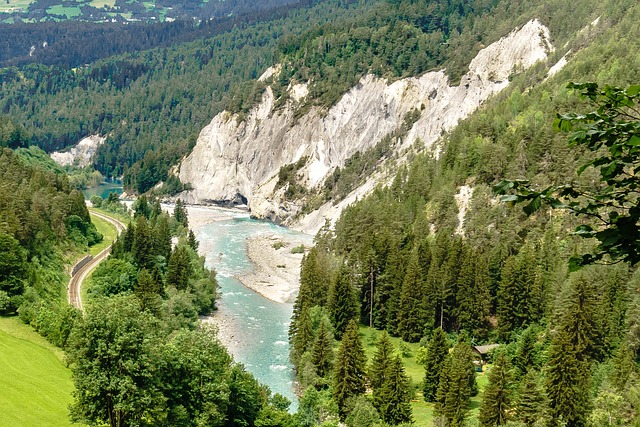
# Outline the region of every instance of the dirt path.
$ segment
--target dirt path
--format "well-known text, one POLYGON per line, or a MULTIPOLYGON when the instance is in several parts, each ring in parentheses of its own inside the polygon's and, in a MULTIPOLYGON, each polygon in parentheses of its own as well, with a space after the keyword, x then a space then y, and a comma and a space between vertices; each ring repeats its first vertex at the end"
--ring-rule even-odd
MULTIPOLYGON (((71 277, 68 288, 68 299, 70 304, 82 311, 83 307, 81 295, 81 287, 83 282, 86 278, 99 264, 103 260, 109 255, 111 249, 111 245, 103 250, 96 256, 80 268, 71 277)), ((103 214, 91 211, 91 214, 110 223, 115 226, 118 234, 127 228, 123 223, 113 218, 103 214)), ((73 270, 76 270, 75 265, 73 270)))

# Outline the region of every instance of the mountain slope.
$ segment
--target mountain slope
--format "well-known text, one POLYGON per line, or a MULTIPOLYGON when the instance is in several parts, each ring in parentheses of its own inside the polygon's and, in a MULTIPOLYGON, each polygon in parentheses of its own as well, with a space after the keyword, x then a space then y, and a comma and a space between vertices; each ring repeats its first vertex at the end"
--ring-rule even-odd
MULTIPOLYGON (((346 161, 357 152, 364 152, 377 144, 384 138, 405 128, 402 143, 392 142, 397 153, 410 148, 417 139, 429 148, 443 132, 451 129, 491 95, 506 87, 512 70, 527 69, 553 51, 548 29, 533 19, 523 27, 479 52, 458 86, 451 86, 443 71, 425 73, 421 77, 398 80, 392 83, 371 75, 365 76, 328 111, 317 106, 301 117, 296 117, 296 110, 308 91, 305 84, 290 87, 290 99, 284 108, 276 110, 274 92, 268 87, 259 103, 244 119, 226 112, 220 114, 202 131, 193 151, 181 164, 179 176, 182 182, 191 183, 194 189, 185 195, 192 202, 247 200, 255 216, 290 222, 301 209, 301 204, 286 203, 283 196, 287 189, 278 185, 278 174, 281 167, 304 160, 295 173, 297 182, 308 188, 321 185, 336 167, 343 167, 346 161)), ((323 223, 323 219, 310 225, 316 231, 323 223)))

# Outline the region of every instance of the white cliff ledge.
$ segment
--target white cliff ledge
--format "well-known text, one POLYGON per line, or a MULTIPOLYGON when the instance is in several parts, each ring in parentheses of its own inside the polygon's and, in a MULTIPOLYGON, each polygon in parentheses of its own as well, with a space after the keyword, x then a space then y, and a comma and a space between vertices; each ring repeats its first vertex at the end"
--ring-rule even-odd
POLYGON ((63 152, 54 152, 50 154, 50 157, 61 166, 76 165, 82 168, 91 164, 96 154, 98 148, 107 139, 98 135, 92 135, 84 138, 75 146, 63 152))
MULTIPOLYGON (((283 202, 282 191, 275 188, 279 167, 293 163, 305 155, 309 159, 299 173, 307 187, 319 186, 336 167, 340 166, 357 151, 364 151, 401 126, 407 113, 417 108, 422 113, 397 149, 408 148, 419 138, 429 149, 440 136, 474 111, 489 97, 507 86, 509 74, 527 69, 535 63, 546 59, 549 52, 553 50, 548 29, 537 20, 532 20, 523 27, 514 31, 479 52, 458 86, 452 86, 443 71, 430 72, 418 77, 391 82, 367 74, 329 110, 314 108, 296 121, 293 116, 298 102, 306 93, 304 85, 292 87, 292 98, 283 109, 274 110, 275 100, 271 88, 267 88, 260 103, 241 120, 228 112, 221 112, 202 130, 192 153, 182 161, 179 171, 181 181, 190 183, 194 188, 180 197, 194 204, 216 201, 246 201, 255 216, 283 222, 289 221, 300 210, 296 203, 283 202)), ((338 206, 326 205, 316 212, 301 219, 297 228, 313 233, 322 226, 325 218, 335 219, 345 204, 367 193, 385 176, 377 174, 338 206)))

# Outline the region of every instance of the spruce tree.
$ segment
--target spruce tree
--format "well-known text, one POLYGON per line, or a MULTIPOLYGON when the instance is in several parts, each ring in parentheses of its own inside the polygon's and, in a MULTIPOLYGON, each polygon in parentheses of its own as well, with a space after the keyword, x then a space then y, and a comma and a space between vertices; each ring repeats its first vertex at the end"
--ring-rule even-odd
POLYGON ((443 366, 449 352, 449 348, 445 334, 441 328, 437 328, 433 333, 427 345, 425 368, 425 377, 423 383, 423 394, 426 402, 434 402, 440 381, 443 370, 443 366))
POLYGON ((156 221, 162 213, 162 207, 161 209, 160 199, 156 198, 153 203, 151 207, 149 219, 152 221, 156 221))
POLYGON ((148 310, 153 313, 158 313, 161 305, 161 298, 160 296, 161 286, 147 270, 143 268, 138 274, 137 282, 134 288, 134 292, 140 303, 142 310, 148 310))
POLYGON ((461 330, 467 330, 470 334, 474 328, 475 318, 474 308, 476 296, 474 290, 475 274, 475 260, 465 244, 461 254, 461 264, 459 274, 457 280, 457 284, 456 305, 454 310, 455 316, 455 328, 457 331, 461 330))
POLYGON ((465 247, 462 258, 462 265, 458 279, 455 314, 457 327, 458 330, 464 330, 476 338, 481 338, 486 337, 489 325, 488 321, 490 312, 491 298, 489 288, 490 279, 486 256, 480 254, 465 247))
POLYGON ((411 255, 410 260, 407 267, 400 297, 400 309, 398 313, 399 320, 397 332, 404 341, 411 342, 417 342, 425 335, 425 326, 427 323, 427 311, 425 295, 426 288, 420 270, 418 253, 415 249, 411 255))
POLYGON ((536 291, 536 278, 539 272, 534 250, 531 245, 525 245, 517 256, 512 256, 508 258, 503 269, 497 295, 497 311, 499 332, 504 339, 514 330, 526 326, 538 320, 541 312, 539 297, 536 291))
POLYGON ((145 195, 141 195, 133 204, 134 214, 134 218, 137 218, 141 216, 145 218, 145 219, 149 219, 151 211, 151 209, 148 203, 147 197, 145 195))
POLYGON ((291 359, 296 366, 302 356, 311 346, 314 340, 313 329, 311 319, 309 313, 309 309, 304 308, 297 322, 297 330, 291 341, 291 359))
POLYGON ((406 373, 400 357, 397 354, 391 361, 391 363, 387 370, 387 374, 381 389, 380 398, 381 404, 379 410, 381 416, 386 423, 390 425, 395 425, 409 423, 413 422, 411 405, 410 404, 411 397, 410 384, 410 380, 406 373))
POLYGON ((328 255, 321 253, 318 249, 314 247, 308 253, 304 255, 301 266, 300 281, 300 287, 293 308, 293 312, 289 328, 289 341, 292 343, 297 332, 299 320, 302 311, 306 309, 310 309, 314 306, 325 306, 327 302, 327 297, 331 282, 331 271, 328 260, 328 255))
POLYGON ((333 340, 325 319, 320 324, 312 349, 312 356, 311 360, 315 368, 318 377, 323 378, 327 377, 331 371, 333 364, 333 340))
POLYGON ((178 225, 182 225, 184 228, 188 228, 188 214, 183 202, 179 199, 175 202, 174 211, 174 218, 178 225))
POLYGON ((153 269, 154 262, 152 249, 153 247, 153 240, 152 231, 149 227, 147 219, 143 216, 137 217, 132 248, 133 258, 139 269, 145 268, 149 270, 153 269))
POLYGON ((169 223, 169 219, 167 215, 162 214, 156 218, 156 222, 154 230, 154 240, 153 245, 154 253, 163 257, 168 261, 170 256, 172 247, 171 232, 169 223))
POLYGON ((577 353, 575 344, 571 342, 569 334, 562 330, 555 333, 549 351, 547 365, 546 388, 549 399, 550 414, 554 424, 562 421, 573 427, 582 427, 586 425, 589 402, 589 364, 584 361, 582 355, 577 353))
POLYGON ((135 229, 132 223, 130 222, 129 222, 125 233, 123 239, 122 248, 125 253, 130 253, 132 252, 133 244, 135 236, 135 229))
POLYGON ((167 267, 166 282, 167 286, 173 286, 179 290, 183 290, 187 289, 192 272, 191 259, 188 249, 184 245, 179 245, 171 254, 167 267))
POLYGON ((527 427, 534 427, 537 422, 546 418, 546 406, 545 397, 538 384, 538 374, 534 371, 529 371, 524 377, 520 385, 518 401, 516 407, 516 419, 521 422, 527 427))
POLYGON ((394 349, 388 334, 386 331, 383 331, 376 344, 376 351, 373 357, 369 371, 370 385, 373 391, 373 404, 378 410, 383 403, 384 399, 382 395, 382 387, 386 381, 388 373, 392 360, 394 349))
POLYGON ((364 394, 365 390, 366 372, 365 368, 366 364, 366 358, 359 334, 358 324, 352 319, 349 323, 346 329, 341 342, 336 359, 333 374, 333 398, 338 406, 341 419, 345 419, 347 412, 347 407, 346 403, 349 398, 364 394))
POLYGON ((444 328, 450 328, 453 326, 454 312, 456 306, 457 282, 460 268, 463 244, 460 238, 456 236, 448 244, 446 255, 446 261, 443 266, 442 275, 440 282, 440 287, 438 290, 438 299, 440 307, 439 318, 439 325, 444 328))
POLYGON ((343 265, 336 281, 330 292, 328 305, 329 311, 333 325, 336 339, 340 339, 345 331, 350 321, 358 316, 358 310, 354 292, 347 268, 343 265))
POLYGON ((492 427, 506 424, 511 407, 510 376, 506 358, 504 353, 500 353, 497 357, 488 375, 488 384, 485 389, 479 416, 481 426, 486 427, 492 427))
POLYGON ((468 410, 469 403, 475 381, 475 369, 473 363, 473 354, 470 346, 464 342, 459 342, 445 361, 442 371, 438 388, 436 395, 435 414, 444 418, 450 427, 459 427, 463 426, 465 417, 468 410))
POLYGON ((400 301, 400 294, 405 272, 404 259, 400 243, 395 238, 390 238, 388 250, 386 257, 384 269, 384 274, 379 277, 379 284, 378 289, 375 294, 374 300, 377 307, 374 323, 377 328, 381 328, 386 330, 393 335, 397 335, 398 324, 398 313, 400 301))
POLYGON ((193 251, 197 253, 199 247, 199 243, 196 238, 194 232, 190 228, 188 235, 187 243, 193 250, 193 251))
POLYGON ((581 360, 588 362, 595 360, 601 361, 606 353, 605 335, 603 330, 599 283, 593 281, 589 270, 583 270, 571 277, 569 284, 568 293, 561 305, 560 310, 559 329, 563 330, 574 347, 581 360))
POLYGON ((522 333, 517 345, 516 354, 514 359, 514 363, 519 377, 524 376, 531 369, 537 366, 535 358, 535 346, 537 339, 535 326, 530 326, 522 333))

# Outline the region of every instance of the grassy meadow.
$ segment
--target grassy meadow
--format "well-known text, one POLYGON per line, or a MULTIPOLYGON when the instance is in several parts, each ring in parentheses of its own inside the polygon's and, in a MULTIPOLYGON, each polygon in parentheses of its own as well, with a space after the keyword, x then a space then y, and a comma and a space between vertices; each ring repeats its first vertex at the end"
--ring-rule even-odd
POLYGON ((68 406, 72 401, 73 384, 70 370, 66 368, 63 362, 63 352, 48 342, 16 317, 0 317, 0 388, 2 396, 0 400, 0 426, 72 426, 68 414, 68 406))
MULTIPOLYGON (((420 346, 419 343, 407 343, 398 338, 390 337, 393 344, 397 352, 401 355, 407 375, 411 378, 412 383, 416 388, 416 394, 414 399, 411 403, 414 418, 416 426, 431 426, 433 423, 433 403, 424 402, 420 385, 424 376, 424 368, 416 360, 417 351, 420 346)), ((366 355, 370 362, 376 351, 375 344, 382 331, 360 326, 360 334, 366 355)), ((482 393, 488 381, 485 372, 477 374, 476 379, 478 384, 479 392, 476 396, 471 398, 470 409, 467 415, 467 419, 473 419, 478 417, 480 404, 482 400, 482 393)))

